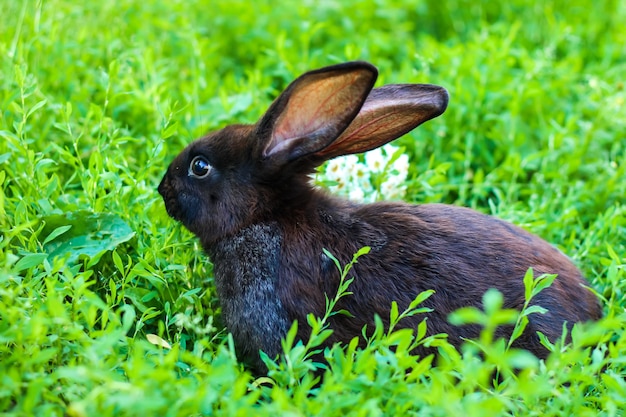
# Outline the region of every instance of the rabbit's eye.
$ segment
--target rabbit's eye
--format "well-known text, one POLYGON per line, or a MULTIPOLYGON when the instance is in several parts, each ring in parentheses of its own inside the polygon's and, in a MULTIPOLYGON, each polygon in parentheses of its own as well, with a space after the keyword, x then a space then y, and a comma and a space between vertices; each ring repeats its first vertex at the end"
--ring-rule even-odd
POLYGON ((205 158, 200 156, 195 156, 191 162, 189 168, 189 173, 188 171, 189 176, 193 176, 199 178, 205 178, 209 174, 211 170, 211 166, 205 158))

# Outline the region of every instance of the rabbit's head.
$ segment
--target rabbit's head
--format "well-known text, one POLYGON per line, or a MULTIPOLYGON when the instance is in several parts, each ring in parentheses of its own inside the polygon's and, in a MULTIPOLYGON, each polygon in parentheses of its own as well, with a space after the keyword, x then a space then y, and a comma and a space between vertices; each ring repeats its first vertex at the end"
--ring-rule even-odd
POLYGON ((305 73, 290 84, 255 125, 232 125, 194 141, 173 160, 159 187, 169 214, 198 236, 204 244, 209 244, 254 222, 270 220, 276 211, 306 206, 308 199, 313 197, 309 176, 319 164, 336 156, 358 153, 376 148, 406 133, 422 123, 443 113, 447 105, 448 95, 444 88, 432 85, 408 84, 389 85, 372 89, 377 77, 377 69, 366 62, 349 62, 305 73))

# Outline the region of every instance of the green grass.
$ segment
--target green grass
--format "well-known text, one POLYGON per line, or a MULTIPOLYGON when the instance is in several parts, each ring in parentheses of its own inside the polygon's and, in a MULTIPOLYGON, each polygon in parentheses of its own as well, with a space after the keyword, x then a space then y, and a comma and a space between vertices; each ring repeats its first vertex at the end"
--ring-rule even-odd
MULTIPOLYGON (((120 416, 129 415, 367 415, 483 415, 622 415, 626 401, 626 314, 626 114, 624 78, 626 71, 626 3, 619 1, 552 0, 547 2, 425 1, 294 2, 288 7, 265 1, 198 2, 122 0, 111 2, 0 0, 0 349, 0 412, 16 415, 120 416), (440 339, 423 341, 418 333, 378 331, 367 348, 359 351, 353 343, 326 352, 332 370, 318 386, 307 370, 313 366, 304 347, 286 339, 287 360, 275 364, 269 379, 255 380, 235 361, 231 338, 222 326, 209 263, 194 237, 167 217, 156 187, 170 160, 193 138, 233 122, 254 122, 286 84, 305 70, 353 59, 365 59, 380 67, 380 82, 428 82, 445 86, 452 96, 447 113, 399 140, 411 160, 407 201, 442 202, 467 206, 512 221, 554 243, 575 260, 603 300, 605 320, 574 331, 572 346, 557 345, 545 363, 506 348, 506 341, 491 341, 489 326, 518 317, 500 309, 497 293, 485 298, 485 313, 465 312, 455 319, 481 321, 487 329, 477 344, 470 343, 459 353, 440 339), (440 365, 408 354, 413 342, 440 345, 440 365)), ((323 322, 310 320, 317 329, 307 347, 313 349, 326 332, 323 322)))

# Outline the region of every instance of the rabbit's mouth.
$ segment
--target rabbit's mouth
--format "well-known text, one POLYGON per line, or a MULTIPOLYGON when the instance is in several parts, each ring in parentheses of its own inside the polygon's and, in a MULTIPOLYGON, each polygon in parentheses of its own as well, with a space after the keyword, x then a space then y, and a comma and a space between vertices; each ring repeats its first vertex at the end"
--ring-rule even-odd
POLYGON ((166 175, 161 182, 158 187, 158 193, 162 196, 165 206, 167 212, 169 216, 178 221, 184 222, 184 214, 179 199, 182 196, 176 193, 166 175))
POLYGON ((184 225, 187 229, 196 234, 202 231, 202 223, 200 219, 202 216, 202 202, 194 192, 185 189, 185 183, 181 184, 177 178, 172 178, 166 174, 159 185, 157 189, 163 199, 166 211, 170 217, 184 225))

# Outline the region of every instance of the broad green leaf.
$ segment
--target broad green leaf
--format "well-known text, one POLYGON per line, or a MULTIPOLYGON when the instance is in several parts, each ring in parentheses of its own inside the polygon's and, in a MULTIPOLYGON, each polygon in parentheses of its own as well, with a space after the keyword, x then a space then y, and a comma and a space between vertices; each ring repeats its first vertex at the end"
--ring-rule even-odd
POLYGON ((42 220, 45 224, 42 234, 48 236, 44 244, 44 249, 51 258, 67 256, 67 262, 71 264, 77 262, 82 255, 92 257, 104 251, 110 251, 134 237, 135 233, 125 221, 115 214, 103 213, 93 213, 89 211, 77 211, 62 214, 43 217, 42 220))

